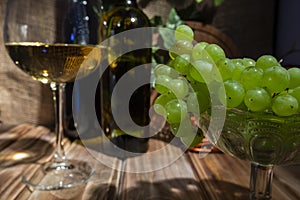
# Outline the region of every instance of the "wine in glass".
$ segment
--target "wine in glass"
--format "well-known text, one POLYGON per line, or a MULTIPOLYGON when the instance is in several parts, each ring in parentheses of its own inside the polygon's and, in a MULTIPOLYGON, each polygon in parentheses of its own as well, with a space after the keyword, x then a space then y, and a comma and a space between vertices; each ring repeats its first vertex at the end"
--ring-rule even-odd
POLYGON ((39 166, 38 172, 34 176, 24 173, 23 180, 31 189, 47 190, 51 190, 68 188, 80 185, 86 182, 92 175, 94 171, 92 167, 86 162, 77 160, 70 160, 66 157, 63 145, 63 135, 64 91, 66 83, 75 80, 78 71, 80 67, 85 67, 85 71, 89 72, 96 68, 98 62, 91 62, 91 60, 98 60, 101 55, 94 52, 99 50, 96 46, 91 44, 90 36, 97 28, 89 26, 89 19, 86 13, 87 1, 59 0, 11 0, 7 2, 4 29, 4 40, 7 51, 16 66, 37 80, 44 84, 50 84, 53 95, 55 110, 55 122, 56 142, 54 155, 51 161, 39 166))

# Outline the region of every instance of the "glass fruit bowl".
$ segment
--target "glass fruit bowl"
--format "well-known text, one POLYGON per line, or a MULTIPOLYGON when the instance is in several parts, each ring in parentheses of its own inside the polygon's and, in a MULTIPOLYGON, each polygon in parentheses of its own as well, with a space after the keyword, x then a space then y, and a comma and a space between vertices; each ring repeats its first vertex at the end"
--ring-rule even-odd
POLYGON ((223 152, 243 160, 247 160, 251 162, 250 193, 250 199, 271 199, 271 188, 274 165, 300 164, 300 116, 299 114, 286 117, 280 117, 270 112, 264 112, 256 113, 235 109, 231 109, 227 110, 223 128, 218 135, 219 137, 215 137, 216 133, 209 132, 208 128, 211 118, 209 114, 203 113, 200 117, 200 127, 208 138, 212 139, 217 147, 223 152))
POLYGON ((192 29, 185 25, 179 25, 174 32, 175 42, 169 49, 170 61, 166 64, 159 64, 154 68, 155 82, 155 89, 160 95, 154 102, 154 111, 163 116, 170 125, 173 134, 179 137, 184 144, 191 147, 198 141, 196 135, 199 139, 198 126, 202 131, 205 137, 222 151, 243 160, 251 161, 250 199, 271 199, 271 186, 274 166, 300 163, 300 71, 300 67, 286 68, 282 66, 280 60, 271 55, 263 55, 255 60, 251 58, 228 58, 222 47, 216 44, 210 44, 204 41, 193 41, 194 33, 192 29), (196 125, 190 121, 190 116, 197 118, 196 125))

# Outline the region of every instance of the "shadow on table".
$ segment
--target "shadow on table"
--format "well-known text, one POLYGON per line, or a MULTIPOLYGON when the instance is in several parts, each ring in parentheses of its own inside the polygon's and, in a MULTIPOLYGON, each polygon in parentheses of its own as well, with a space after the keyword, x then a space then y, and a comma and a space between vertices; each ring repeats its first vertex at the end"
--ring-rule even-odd
POLYGON ((214 198, 211 197, 210 199, 231 200, 249 199, 249 192, 250 192, 248 187, 246 187, 233 183, 232 183, 225 181, 208 180, 205 180, 201 181, 203 186, 205 187, 205 191, 209 194, 212 194, 209 196, 213 196, 214 198))
POLYGON ((74 200, 82 199, 95 200, 116 200, 116 190, 115 186, 112 186, 108 184, 106 184, 90 185, 89 183, 87 184, 76 187, 66 189, 49 191, 41 191, 37 190, 32 193, 30 197, 32 199, 55 199, 74 200))
POLYGON ((0 139, 0 168, 8 167, 13 166, 18 164, 33 163, 38 161, 43 163, 43 159, 46 159, 52 154, 53 150, 53 145, 48 142, 44 140, 42 140, 38 138, 25 138, 23 139, 0 139))
POLYGON ((192 179, 183 179, 179 178, 177 179, 173 179, 151 183, 152 182, 141 181, 136 184, 138 186, 126 190, 121 193, 119 199, 122 200, 128 199, 133 200, 141 200, 139 199, 148 200, 178 200, 199 199, 203 200, 218 199, 226 200, 243 199, 249 199, 249 192, 248 188, 243 187, 239 185, 224 181, 206 180, 201 181, 201 183, 192 179))

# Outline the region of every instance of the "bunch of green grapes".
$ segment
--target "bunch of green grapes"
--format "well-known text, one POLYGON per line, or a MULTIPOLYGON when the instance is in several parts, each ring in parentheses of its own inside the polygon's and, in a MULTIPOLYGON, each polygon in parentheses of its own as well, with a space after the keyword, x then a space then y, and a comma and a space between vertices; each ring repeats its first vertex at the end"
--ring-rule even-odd
POLYGON ((290 116, 300 112, 300 69, 295 67, 287 70, 286 68, 282 67, 275 57, 271 55, 264 55, 255 60, 257 61, 248 58, 246 59, 248 64, 245 64, 245 59, 231 59, 230 61, 233 65, 233 74, 223 79, 225 90, 226 104, 227 108, 238 108, 253 112, 272 112, 276 115, 281 116, 290 116))
POLYGON ((174 135, 180 137, 184 143, 192 146, 201 140, 202 137, 195 125, 193 120, 193 116, 199 116, 201 113, 209 110, 211 105, 210 92, 218 93, 219 101, 223 103, 228 109, 236 108, 254 112, 272 112, 276 115, 281 116, 288 116, 293 115, 300 111, 300 69, 296 68, 284 69, 276 58, 270 55, 264 55, 255 60, 248 58, 237 58, 233 59, 227 58, 223 49, 216 44, 209 44, 205 42, 197 42, 195 45, 193 29, 185 25, 180 25, 175 31, 175 35, 176 43, 169 49, 170 61, 168 64, 159 64, 154 68, 155 80, 155 88, 160 95, 155 101, 154 106, 154 110, 159 114, 163 116, 169 124, 174 135), (218 83, 223 86, 217 91, 208 91, 208 84, 218 83))

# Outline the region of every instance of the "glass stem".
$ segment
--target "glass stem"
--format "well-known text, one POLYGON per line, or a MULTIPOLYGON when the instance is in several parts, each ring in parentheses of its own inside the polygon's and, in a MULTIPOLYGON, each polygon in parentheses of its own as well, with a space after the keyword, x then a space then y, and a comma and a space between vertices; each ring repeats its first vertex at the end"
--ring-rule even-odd
POLYGON ((54 162, 63 162, 67 159, 66 158, 63 146, 64 129, 63 128, 64 111, 65 91, 65 83, 57 83, 51 82, 50 85, 53 95, 55 114, 55 127, 56 139, 56 143, 54 157, 54 162))
POLYGON ((250 187, 250 199, 253 200, 268 200, 272 199, 271 193, 272 191, 273 168, 273 166, 263 166, 255 163, 251 163, 251 168, 250 187))

